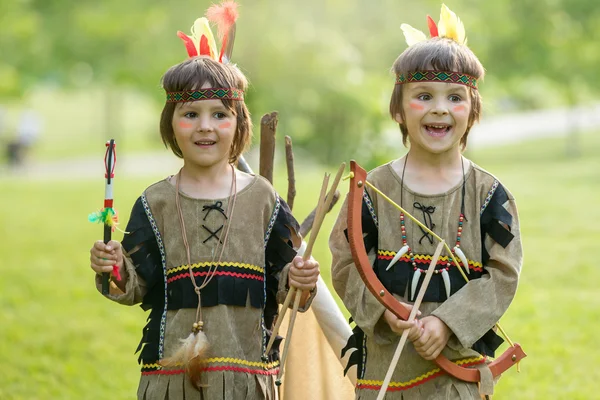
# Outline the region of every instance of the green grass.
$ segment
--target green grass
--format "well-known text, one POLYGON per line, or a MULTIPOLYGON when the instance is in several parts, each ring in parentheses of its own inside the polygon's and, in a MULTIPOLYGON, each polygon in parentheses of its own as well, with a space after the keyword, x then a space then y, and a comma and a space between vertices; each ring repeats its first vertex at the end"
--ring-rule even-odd
MULTIPOLYGON (((0 353, 5 364, 0 370, 0 399, 129 399, 135 396, 139 374, 134 352, 146 316, 139 307, 127 308, 105 300, 95 291, 92 273, 88 266, 89 248, 94 240, 101 238, 101 227, 87 223, 86 214, 102 206, 103 181, 49 181, 0 178, 1 205, 0 279, 0 353)), ((525 261, 517 297, 501 323, 513 340, 519 342, 528 354, 519 375, 513 367, 499 382, 494 399, 586 399, 591 397, 600 378, 600 354, 594 341, 600 313, 600 299, 597 293, 600 276, 594 261, 599 237, 600 160, 596 155, 600 149, 600 137, 591 135, 583 137, 583 156, 570 160, 563 155, 564 140, 557 139, 528 143, 491 150, 474 151, 469 156, 480 165, 497 175, 516 197, 519 206, 525 253, 525 261)), ((298 193, 294 212, 301 221, 315 203, 325 167, 297 167, 298 193)), ((116 204, 125 219, 134 200, 148 184, 161 177, 121 178, 115 182, 116 204)), ((323 277, 329 282, 329 255, 326 238, 335 217, 331 214, 326 220, 314 254, 321 263, 323 277)), ((283 194, 287 193, 285 177, 277 176, 276 187, 283 194)), ((336 167, 327 168, 333 175, 336 167)))

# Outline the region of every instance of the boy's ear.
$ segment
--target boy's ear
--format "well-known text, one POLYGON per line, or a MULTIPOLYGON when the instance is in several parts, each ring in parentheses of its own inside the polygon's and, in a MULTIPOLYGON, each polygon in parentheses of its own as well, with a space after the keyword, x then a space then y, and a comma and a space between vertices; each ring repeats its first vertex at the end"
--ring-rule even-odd
POLYGON ((395 116, 394 120, 400 124, 404 123, 403 122, 403 121, 402 117, 400 113, 396 113, 395 116))

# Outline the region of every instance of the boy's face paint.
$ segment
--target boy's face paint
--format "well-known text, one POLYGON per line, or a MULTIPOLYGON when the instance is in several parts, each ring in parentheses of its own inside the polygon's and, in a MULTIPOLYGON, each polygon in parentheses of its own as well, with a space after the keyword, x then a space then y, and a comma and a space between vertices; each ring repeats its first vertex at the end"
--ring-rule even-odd
POLYGON ((438 154, 450 151, 460 152, 460 140, 466 131, 471 110, 471 99, 470 92, 466 86, 457 84, 437 82, 415 82, 403 85, 403 101, 404 121, 398 113, 396 120, 404 123, 407 128, 411 146, 417 146, 432 154, 438 154))
POLYGON ((237 130, 237 119, 235 113, 224 106, 222 100, 201 100, 193 102, 178 103, 175 108, 172 121, 172 126, 176 141, 183 154, 184 161, 191 166, 199 168, 208 168, 229 162, 231 146, 237 130))

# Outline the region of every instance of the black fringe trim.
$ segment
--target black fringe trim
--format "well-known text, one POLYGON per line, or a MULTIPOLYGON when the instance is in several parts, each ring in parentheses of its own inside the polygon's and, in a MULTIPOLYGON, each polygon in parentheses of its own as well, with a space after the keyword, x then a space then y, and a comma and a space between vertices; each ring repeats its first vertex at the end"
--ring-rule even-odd
POLYGON ((502 206, 509 200, 507 192, 501 184, 499 184, 488 205, 481 216, 480 221, 481 228, 482 260, 484 266, 489 260, 489 254, 485 246, 485 241, 487 234, 505 249, 515 236, 510 232, 513 216, 502 206), (506 229, 500 222, 504 223, 510 229, 506 229))
MULTIPOLYGON (((358 379, 362 379, 364 376, 364 361, 366 360, 367 350, 365 344, 365 335, 361 328, 356 325, 353 329, 353 334, 350 336, 346 345, 341 351, 341 357, 343 358, 348 350, 353 350, 353 351, 348 360, 348 362, 344 370, 344 374, 345 376, 350 368, 355 365, 357 366, 357 375, 358 379)), ((352 323, 354 319, 350 318, 349 322, 352 323)))

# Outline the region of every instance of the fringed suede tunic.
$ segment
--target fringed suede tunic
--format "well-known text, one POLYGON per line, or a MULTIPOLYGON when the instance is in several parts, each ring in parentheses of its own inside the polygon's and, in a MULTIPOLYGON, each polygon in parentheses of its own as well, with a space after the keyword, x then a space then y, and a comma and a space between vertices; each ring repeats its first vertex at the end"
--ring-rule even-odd
MULTIPOLYGON (((175 199, 176 188, 165 179, 149 187, 135 203, 122 245, 126 254, 126 268, 129 275, 125 294, 109 295, 112 300, 129 305, 140 303, 142 308, 150 312, 138 350, 142 376, 139 384, 138 399, 276 399, 274 380, 279 367, 278 339, 267 360, 262 359, 279 303, 285 298, 288 264, 296 254, 292 244, 299 245, 298 226, 287 205, 264 178, 256 176, 249 185, 238 192, 233 214, 227 217, 231 225, 224 251, 215 274, 210 282, 201 292, 204 331, 210 343, 209 355, 202 373, 201 384, 206 385, 200 392, 193 387, 181 367, 162 368, 157 361, 174 354, 181 340, 188 336, 195 321, 198 299, 191 281, 175 199)), ((224 240, 225 214, 230 198, 215 200, 194 199, 180 193, 181 205, 190 248, 193 271, 198 286, 202 283, 210 266, 218 262, 219 254, 213 255, 216 243, 224 240)))
MULTIPOLYGON (((466 172, 464 190, 465 220, 462 226, 461 247, 468 261, 468 284, 444 251, 439 260, 421 305, 422 317, 433 315, 442 320, 453 333, 442 355, 462 366, 481 368, 502 342, 492 328, 508 308, 515 294, 522 262, 522 250, 516 204, 512 196, 495 177, 471 162, 466 172), (441 269, 448 270, 448 279, 444 281, 441 269), (450 296, 446 288, 449 280, 450 296)), ((350 312, 356 326, 347 348, 356 348, 349 363, 358 365, 357 399, 376 399, 400 338, 389 327, 382 317, 385 309, 368 290, 358 274, 350 252, 347 236, 347 201, 341 210, 330 239, 330 246, 333 258, 332 271, 333 286, 350 312)), ((403 246, 399 211, 368 187, 363 198, 362 220, 365 246, 377 276, 387 289, 401 301, 412 304, 426 273, 417 276, 408 253, 387 271, 391 259, 403 246)), ((477 385, 460 381, 446 374, 432 361, 424 360, 415 350, 412 343, 408 340, 387 390, 386 399, 480 399, 477 385)), ((451 249, 456 243, 463 194, 463 182, 445 193, 437 195, 423 195, 403 187, 403 207, 446 241, 451 249)), ((427 270, 437 243, 405 216, 407 243, 412 250, 418 269, 427 270)), ((389 163, 375 169, 368 174, 369 181, 399 204, 401 191, 401 180, 389 163)))

